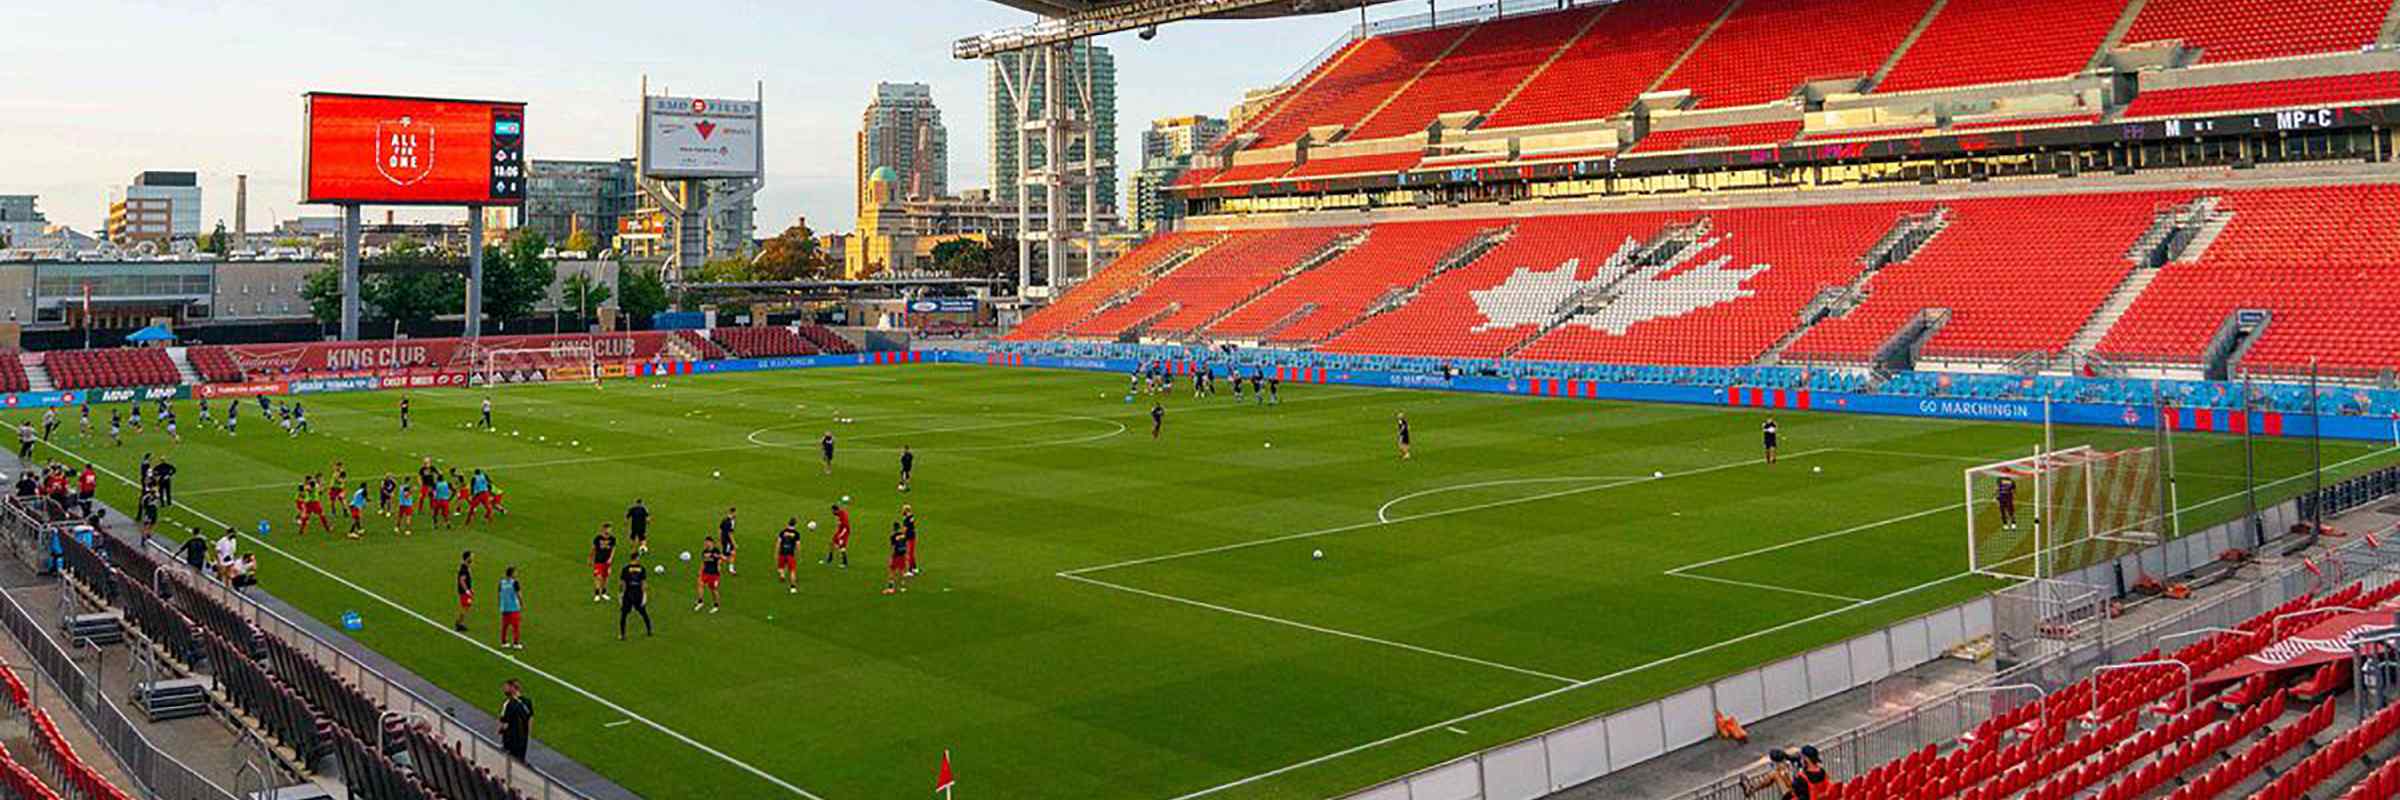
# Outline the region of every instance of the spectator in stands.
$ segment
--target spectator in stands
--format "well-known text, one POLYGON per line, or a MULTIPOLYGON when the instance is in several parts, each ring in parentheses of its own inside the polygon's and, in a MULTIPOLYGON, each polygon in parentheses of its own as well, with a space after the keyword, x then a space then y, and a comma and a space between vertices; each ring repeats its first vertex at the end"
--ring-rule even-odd
POLYGON ((220 581, 228 581, 227 566, 234 560, 238 543, 234 529, 228 526, 216 543, 216 554, 217 576, 220 581))
POLYGON ((34 472, 28 469, 20 471, 15 486, 15 496, 21 505, 29 503, 39 493, 39 482, 35 477, 34 472))
POLYGON ((1810 785, 1798 779, 1794 764, 1797 758, 1781 747, 1769 752, 1770 770, 1766 774, 1753 778, 1745 778, 1742 788, 1745 797, 1749 797, 1762 790, 1773 789, 1779 793, 1773 796, 1791 800, 1811 800, 1810 785))
POLYGON ((1818 749, 1812 745, 1804 745, 1799 750, 1800 759, 1799 774, 1800 782, 1806 784, 1810 797, 1830 797, 1833 791, 1832 783, 1828 772, 1822 763, 1818 749))
POLYGON ((505 700, 499 715, 501 736, 504 749, 514 758, 522 762, 526 759, 530 738, 530 725, 534 712, 530 700, 523 695, 520 684, 514 679, 508 679, 503 684, 505 700))

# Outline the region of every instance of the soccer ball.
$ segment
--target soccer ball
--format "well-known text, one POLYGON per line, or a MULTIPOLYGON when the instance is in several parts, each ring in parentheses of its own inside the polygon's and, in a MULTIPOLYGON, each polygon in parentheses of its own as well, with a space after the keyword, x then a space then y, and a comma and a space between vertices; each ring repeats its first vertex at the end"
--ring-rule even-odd
POLYGON ((580 447, 580 441, 578 440, 570 440, 570 447, 580 447))
POLYGON ((711 478, 721 478, 721 471, 712 470, 711 478))
POLYGON ((1654 471, 1653 478, 1663 478, 1664 476, 1663 471, 1654 471))
POLYGON ((845 505, 851 503, 851 497, 847 495, 843 495, 839 501, 845 505))
POLYGON ((662 564, 654 566, 654 573, 663 573, 666 567, 662 564))
POLYGON ((1821 473, 1822 471, 1821 466, 1812 466, 1811 470, 1813 474, 1814 473, 1821 473))
POLYGON ((1262 447, 1270 449, 1272 448, 1272 442, 1266 442, 1262 443, 1262 447))
POLYGON ((896 491, 905 492, 908 490, 906 484, 897 484, 896 487, 896 491))
POLYGON ((807 529, 811 530, 815 530, 818 526, 817 522, 813 520, 807 523, 807 529))
POLYGON ((690 561, 693 555, 688 551, 682 551, 679 555, 679 559, 686 562, 690 561))
POLYGON ((1321 549, 1312 551, 1312 559, 1317 560, 1322 560, 1324 557, 1324 552, 1321 549))

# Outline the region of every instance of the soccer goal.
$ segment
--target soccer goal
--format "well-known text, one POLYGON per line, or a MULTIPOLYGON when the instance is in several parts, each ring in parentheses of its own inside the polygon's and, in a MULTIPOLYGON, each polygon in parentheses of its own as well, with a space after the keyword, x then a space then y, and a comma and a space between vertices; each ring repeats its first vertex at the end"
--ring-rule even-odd
POLYGON ((525 383, 576 381, 597 382, 601 374, 595 349, 587 344, 569 344, 563 343, 545 347, 484 349, 476 351, 472 379, 482 386, 496 386, 525 383))
POLYGON ((2166 513, 2165 467, 2159 449, 2147 446, 2113 450, 2084 445, 1966 468, 1964 472, 1965 518, 1971 571, 2011 579, 2045 579, 2108 560, 2174 534, 2166 513))

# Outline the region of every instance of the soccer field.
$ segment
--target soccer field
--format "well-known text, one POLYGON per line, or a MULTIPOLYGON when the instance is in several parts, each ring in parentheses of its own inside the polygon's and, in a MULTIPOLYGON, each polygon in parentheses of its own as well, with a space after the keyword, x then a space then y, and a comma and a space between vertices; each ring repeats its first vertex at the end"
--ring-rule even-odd
MULTIPOLYGON (((1145 400, 1123 401, 1124 375, 943 365, 774 372, 494 390, 496 432, 471 428, 483 390, 412 392, 416 429, 399 432, 390 392, 303 397, 317 433, 289 439, 247 408, 238 439, 197 427, 192 401, 179 402, 186 442, 172 446, 155 428, 117 448, 66 427, 49 456, 92 460, 126 477, 145 451, 168 452, 180 468, 173 521, 275 530, 260 543, 263 587, 325 621, 358 611, 361 641, 462 697, 496 708, 501 679, 521 677, 538 708, 535 736, 646 797, 921 797, 947 749, 970 796, 1028 798, 1322 797, 1715 678, 1967 599, 1998 584, 1967 575, 1961 469, 2026 453, 2041 440, 2038 426, 1781 412, 1782 461, 1760 462, 1761 411, 1286 384, 1280 406, 1177 394, 1154 441, 1145 400), (379 517, 364 540, 291 532, 293 482, 342 458, 354 482, 410 476, 421 457, 494 474, 513 513, 493 526, 395 536, 379 517), (639 496, 651 507, 656 638, 616 641, 616 605, 590 602, 589 538, 639 496), (740 508, 741 573, 726 580, 724 614, 692 613, 693 552, 729 505, 740 508), (924 574, 905 595, 883 596, 883 535, 905 501, 921 519, 924 574), (498 651, 491 583, 512 564, 528 587, 524 651, 498 651), (773 583, 774 533, 792 516, 823 523, 805 538, 799 592, 773 583), (481 599, 467 635, 453 635, 451 577, 461 549, 475 550, 481 599), (848 570, 820 565, 834 500, 849 495, 857 528, 848 570), (1415 458, 1398 459, 1392 420, 1405 410, 1415 433, 1415 458), (829 430, 841 441, 834 474, 820 475, 815 440, 829 430), (917 451, 915 490, 894 490, 900 446, 917 451)), ((2179 500, 2189 530, 2239 512, 2240 439, 2189 435, 2176 440, 2179 500)), ((2307 441, 2259 440, 2259 472, 2294 476, 2312 461, 2307 441)), ((2322 461, 2345 474, 2396 460, 2376 444, 2326 441, 2322 461)), ((2061 431, 2061 444, 2148 445, 2148 431, 2061 431)), ((103 499, 130 510, 131 488, 114 482, 103 499)), ((2307 488, 2303 478, 2271 486, 2270 500, 2307 488)))

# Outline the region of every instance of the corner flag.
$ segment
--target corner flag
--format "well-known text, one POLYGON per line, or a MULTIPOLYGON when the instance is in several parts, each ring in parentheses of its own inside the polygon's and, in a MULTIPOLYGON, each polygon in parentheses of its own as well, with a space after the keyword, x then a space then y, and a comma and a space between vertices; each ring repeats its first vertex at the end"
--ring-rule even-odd
POLYGON ((954 780, 949 751, 945 750, 939 765, 934 791, 943 795, 946 800, 950 795, 954 780))

